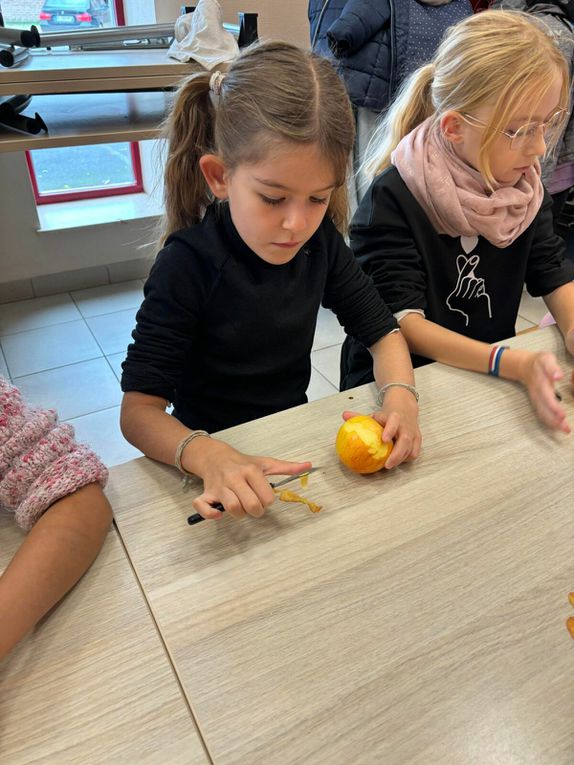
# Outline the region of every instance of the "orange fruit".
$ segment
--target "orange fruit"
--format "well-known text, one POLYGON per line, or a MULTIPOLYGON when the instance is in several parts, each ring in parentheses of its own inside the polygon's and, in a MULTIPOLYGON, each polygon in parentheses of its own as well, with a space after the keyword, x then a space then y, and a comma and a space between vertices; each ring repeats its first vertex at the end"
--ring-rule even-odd
POLYGON ((347 467, 356 472, 363 474, 372 473, 381 469, 384 465, 393 448, 393 444, 382 442, 383 427, 371 417, 363 415, 359 415, 351 418, 343 423, 338 432, 336 440, 336 450, 340 460, 347 467))

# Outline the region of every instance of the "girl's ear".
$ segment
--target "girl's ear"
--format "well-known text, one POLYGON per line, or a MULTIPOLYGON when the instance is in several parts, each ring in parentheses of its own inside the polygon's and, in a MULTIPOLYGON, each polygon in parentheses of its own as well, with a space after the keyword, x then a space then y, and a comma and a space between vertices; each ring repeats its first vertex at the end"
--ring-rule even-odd
POLYGON ((448 111, 440 118, 440 128, 442 133, 445 138, 454 144, 460 144, 464 139, 464 121, 458 113, 454 111, 448 111))
POLYGON ((199 161, 200 168, 207 184, 215 197, 221 200, 227 199, 228 195, 228 172, 221 158, 213 154, 206 154, 201 157, 199 161))

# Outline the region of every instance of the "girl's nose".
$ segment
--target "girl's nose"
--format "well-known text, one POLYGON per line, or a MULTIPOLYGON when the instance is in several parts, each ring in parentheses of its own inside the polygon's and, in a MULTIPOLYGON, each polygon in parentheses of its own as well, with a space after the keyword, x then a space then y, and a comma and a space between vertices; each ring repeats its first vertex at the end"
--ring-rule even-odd
POLYGON ((527 149, 527 155, 543 156, 545 154, 547 147, 543 127, 540 125, 535 134, 529 142, 527 149))
POLYGON ((301 205, 291 204, 287 210, 283 222, 283 228, 291 232, 297 232, 304 231, 307 225, 306 218, 306 214, 304 209, 301 205))

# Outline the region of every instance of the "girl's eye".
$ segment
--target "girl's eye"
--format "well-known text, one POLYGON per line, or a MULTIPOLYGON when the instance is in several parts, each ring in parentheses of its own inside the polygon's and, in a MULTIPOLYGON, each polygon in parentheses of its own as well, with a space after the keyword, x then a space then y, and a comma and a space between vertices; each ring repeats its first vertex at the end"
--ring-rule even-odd
POLYGON ((326 205, 328 202, 328 197, 322 198, 311 197, 310 200, 313 204, 319 204, 326 205))
POLYGON ((274 206, 279 204, 285 199, 283 198, 271 198, 261 194, 260 196, 263 202, 272 206, 274 206))

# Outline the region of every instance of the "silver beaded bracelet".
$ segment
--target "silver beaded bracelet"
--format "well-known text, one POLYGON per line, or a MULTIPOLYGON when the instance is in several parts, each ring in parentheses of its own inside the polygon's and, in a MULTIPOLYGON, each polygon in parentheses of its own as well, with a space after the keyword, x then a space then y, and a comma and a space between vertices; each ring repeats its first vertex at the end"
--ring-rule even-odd
POLYGON ((194 430, 182 439, 179 443, 176 449, 174 461, 174 464, 177 469, 186 476, 193 476, 193 474, 188 471, 183 467, 181 462, 184 449, 194 438, 202 436, 205 437, 210 438, 210 434, 204 430, 194 430))
POLYGON ((377 405, 382 406, 385 394, 389 388, 394 387, 399 387, 404 388, 411 392, 414 396, 418 404, 419 398, 419 394, 416 388, 412 385, 406 383, 398 382, 391 382, 384 385, 378 390, 377 399, 377 405))

